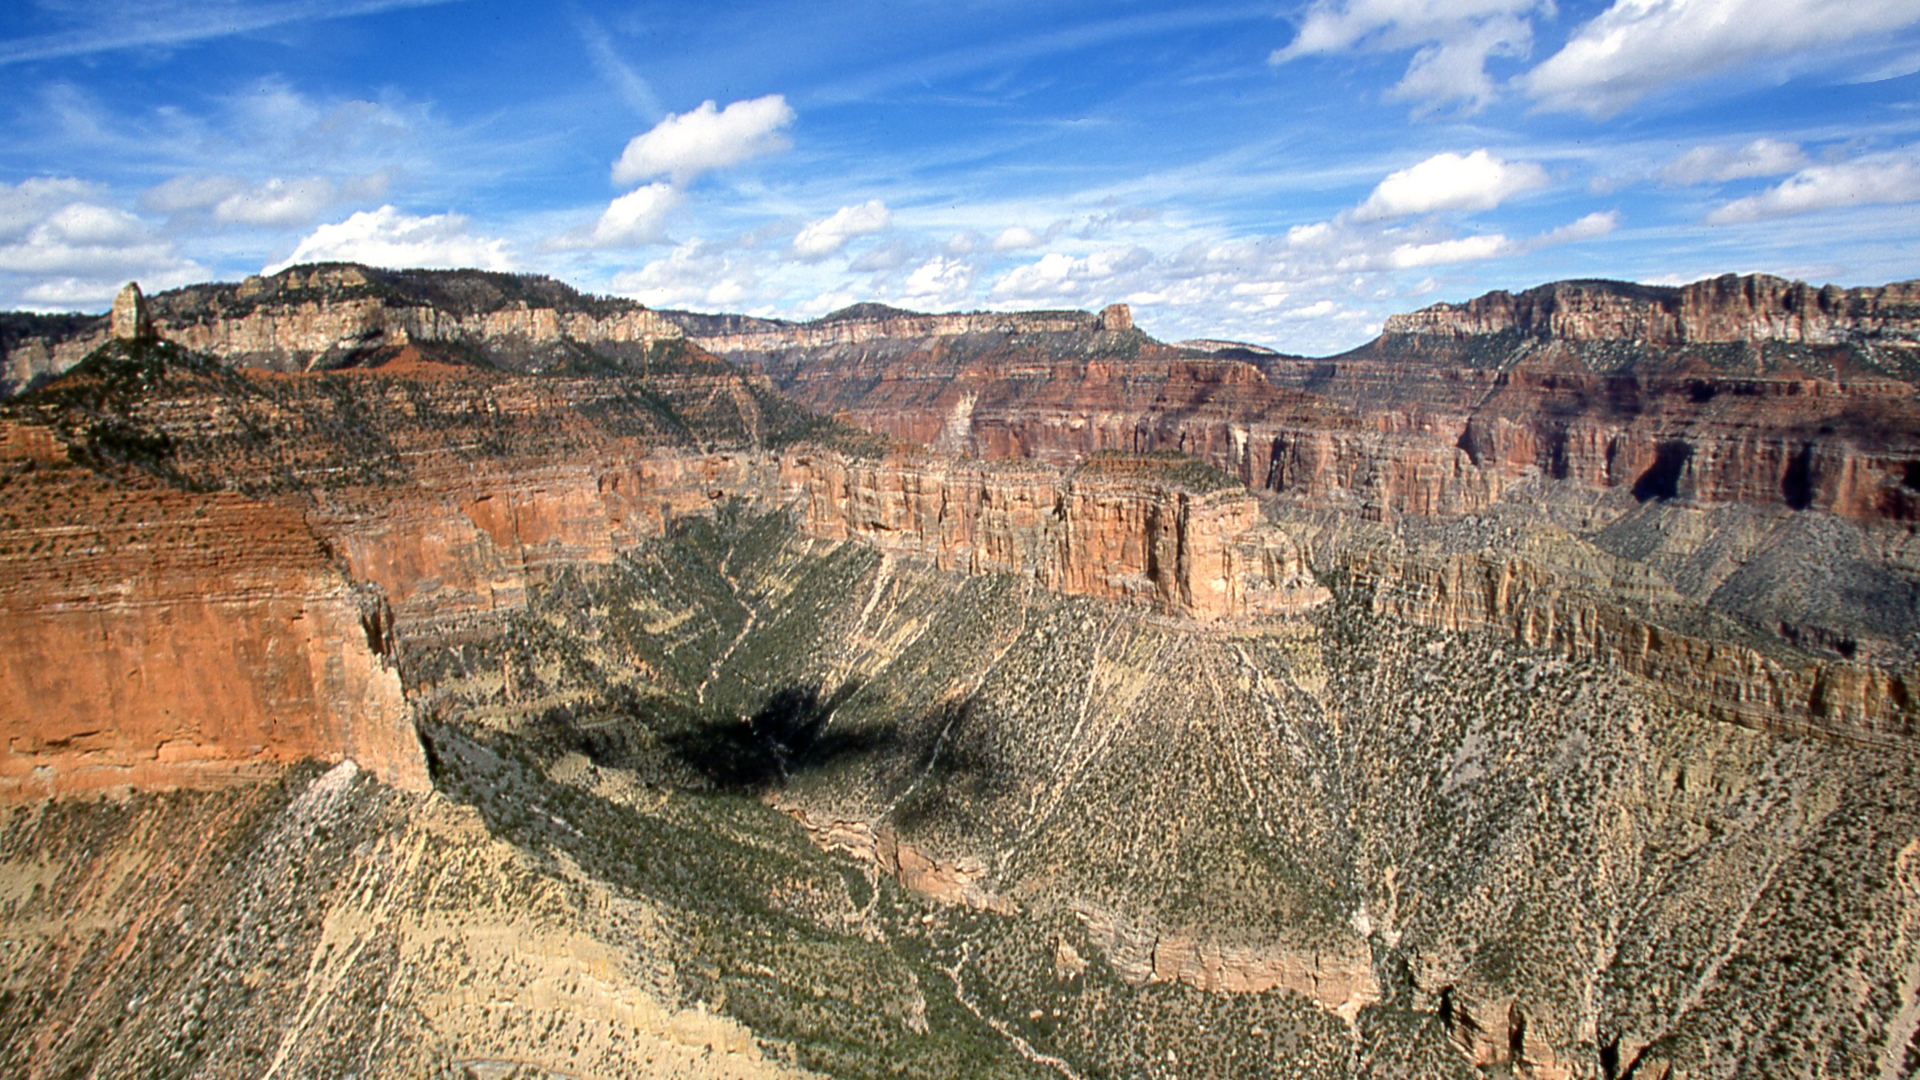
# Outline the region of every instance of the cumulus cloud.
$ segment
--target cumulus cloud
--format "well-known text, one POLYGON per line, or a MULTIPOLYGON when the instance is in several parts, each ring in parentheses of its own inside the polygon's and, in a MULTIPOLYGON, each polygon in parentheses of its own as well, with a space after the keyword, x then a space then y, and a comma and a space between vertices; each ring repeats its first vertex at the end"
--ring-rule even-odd
POLYGON ((1532 46, 1531 14, 1552 8, 1551 0, 1318 0, 1308 10, 1293 41, 1270 55, 1270 63, 1281 64, 1306 56, 1355 50, 1377 52, 1416 51, 1393 96, 1421 101, 1429 108, 1459 101, 1471 111, 1496 98, 1498 89, 1486 70, 1487 60, 1495 56, 1526 57, 1532 46))
POLYGON ((1001 232, 991 243, 991 250, 1000 252, 1030 248, 1041 246, 1045 241, 1038 235, 1023 226, 1011 226, 1001 232))
POLYGON ((423 216, 408 215, 388 204, 376 210, 357 212, 341 222, 322 225, 301 241, 289 258, 265 268, 268 274, 298 263, 318 261, 351 261, 386 267, 478 268, 492 270, 512 269, 512 262, 504 241, 474 236, 469 230, 469 221, 462 215, 451 213, 423 216))
POLYGON ((1659 172, 1660 179, 1670 186, 1689 186, 1701 183, 1779 175, 1793 171, 1807 162, 1799 144, 1761 137, 1741 146, 1707 145, 1695 147, 1676 159, 1659 172))
POLYGON ((1376 221, 1438 211, 1492 209, 1513 195, 1546 186, 1550 181, 1544 168, 1531 162, 1506 162, 1481 149, 1464 156, 1449 152, 1436 155, 1413 166, 1388 175, 1350 215, 1357 222, 1376 221))
POLYGON ((1612 6, 1581 27, 1560 51, 1517 80, 1523 88, 1548 108, 1583 111, 1605 118, 1647 94, 1757 59, 1827 51, 1920 22, 1920 9, 1910 0, 1853 0, 1839 5, 1826 0, 1615 0, 1612 6))
POLYGON ((640 187, 612 201, 578 246, 603 247, 636 247, 661 242, 664 238, 663 227, 665 217, 682 201, 679 191, 670 184, 656 183, 640 187))
POLYGON ((1810 166, 1765 192, 1731 201, 1710 213, 1705 220, 1712 225, 1732 224, 1866 204, 1891 204, 1920 202, 1920 163, 1910 157, 1880 157, 1837 164, 1810 166))
POLYGON ((797 117, 782 95, 775 94, 731 103, 722 111, 712 100, 685 114, 670 114, 648 131, 632 139, 612 168, 612 182, 621 186, 665 175, 681 186, 707 171, 733 166, 751 159, 786 149, 790 145, 779 132, 797 117))
POLYGON ((961 305, 969 298, 974 278, 974 268, 964 261, 943 257, 935 257, 915 269, 907 278, 900 292, 900 301, 910 307, 937 309, 950 309, 961 305))
POLYGON ((1144 268, 1153 261, 1153 254, 1141 246, 1105 249, 1077 259, 1058 252, 1046 254, 1039 261, 1016 268, 1003 275, 992 287, 991 296, 998 301, 1029 301, 1046 302, 1075 300, 1101 291, 1118 289, 1117 279, 1144 268))
POLYGON ((204 274, 204 268, 179 254, 172 242, 141 217, 110 203, 106 192, 97 186, 71 178, 33 178, 12 186, 0 182, 0 275, 8 276, 20 299, 39 307, 83 306, 102 302, 127 280, 138 279, 164 289, 204 274))
POLYGON ((1568 224, 1545 232, 1528 243, 1529 250, 1560 244, 1595 238, 1609 234, 1618 226, 1620 215, 1617 210, 1590 213, 1568 224))
POLYGON ((676 245, 666 257, 650 262, 639 269, 615 275, 611 283, 612 291, 656 308, 725 309, 754 294, 760 283, 754 268, 726 246, 696 239, 676 245))
POLYGON ((891 225, 891 213, 881 200, 874 199, 862 204, 842 207, 825 219, 810 224, 799 231, 791 245, 794 253, 804 259, 822 258, 839 250, 852 238, 879 232, 891 225))

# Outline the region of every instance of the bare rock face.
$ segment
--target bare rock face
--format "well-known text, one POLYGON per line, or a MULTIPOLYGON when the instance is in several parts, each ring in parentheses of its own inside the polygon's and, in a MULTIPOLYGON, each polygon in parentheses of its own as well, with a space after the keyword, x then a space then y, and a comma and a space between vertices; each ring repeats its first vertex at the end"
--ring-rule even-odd
POLYGON ((6 570, 0 592, 0 696, 21 705, 0 718, 0 797, 19 798, 103 788, 193 786, 256 779, 301 758, 353 759, 391 785, 419 791, 427 786, 425 765, 397 675, 379 631, 381 615, 339 573, 296 513, 233 496, 191 497, 157 485, 128 489, 73 465, 45 430, 7 423, 0 444, 9 507, 0 536, 6 570))
POLYGON ((1149 605, 1166 613, 1204 620, 1304 611, 1325 599, 1327 593, 1308 576, 1298 552, 1286 535, 1262 526, 1256 501, 1242 489, 1226 486, 1209 491, 1156 473, 1156 462, 1110 457, 1068 477, 1045 467, 989 465, 926 457, 863 462, 828 453, 791 454, 782 461, 782 488, 796 495, 805 529, 828 539, 859 538, 885 551, 915 555, 947 570, 1028 575, 1055 592, 1149 605))
POLYGON ((1844 289, 1831 285, 1820 287, 1760 274, 1740 276, 1731 274, 1681 287, 1658 287, 1606 281, 1562 281, 1515 294, 1500 290, 1461 304, 1438 304, 1418 312, 1388 317, 1385 334, 1473 337, 1511 333, 1544 340, 1631 341, 1662 345, 1775 342, 1832 345, 1871 337, 1908 350, 1920 343, 1920 282, 1903 282, 1880 287, 1844 289))
POLYGON ((586 296, 550 279, 469 271, 389 271, 349 264, 292 267, 275 275, 173 290, 145 299, 132 283, 116 297, 107 325, 96 328, 31 327, 19 335, 0 334, 0 393, 11 393, 70 368, 105 341, 159 338, 239 366, 289 372, 358 365, 413 345, 437 344, 505 368, 527 370, 581 369, 598 371, 645 363, 653 343, 681 338, 678 327, 631 301, 586 296))
POLYGON ((152 337, 153 329, 146 303, 137 283, 131 281, 115 296, 110 313, 110 334, 116 341, 136 341, 152 337))

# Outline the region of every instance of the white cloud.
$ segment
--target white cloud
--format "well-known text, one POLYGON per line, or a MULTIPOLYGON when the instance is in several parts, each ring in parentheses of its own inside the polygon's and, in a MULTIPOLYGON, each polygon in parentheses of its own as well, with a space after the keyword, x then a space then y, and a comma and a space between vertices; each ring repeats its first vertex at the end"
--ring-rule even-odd
POLYGON ((796 236, 792 245, 793 252, 804 259, 819 259, 836 252, 852 238, 879 232, 891 225, 891 213, 881 200, 874 199, 862 204, 842 207, 827 218, 807 225, 796 236))
POLYGON ((1920 7, 1909 0, 1696 0, 1616 0, 1611 7, 1580 28, 1560 51, 1520 78, 1520 85, 1549 108, 1584 111, 1604 118, 1641 97, 1677 83, 1694 80, 1758 58, 1818 53, 1920 22, 1920 7))
POLYGON ((253 189, 237 192, 220 201, 212 208, 215 219, 226 223, 269 226, 273 225, 294 226, 309 224, 336 200, 336 189, 329 180, 318 176, 290 181, 273 178, 253 189))
POLYGON ((1527 244, 1529 250, 1560 244, 1595 238, 1609 234, 1618 226, 1620 215, 1618 211, 1592 212, 1568 224, 1551 230, 1536 237, 1527 244))
POLYGON ((1772 188, 1758 194, 1729 202, 1710 213, 1705 220, 1711 224, 1732 224, 1858 205, 1920 202, 1920 163, 1909 157, 1882 157, 1829 165, 1810 166, 1772 188))
POLYGON ((607 247, 634 247, 661 242, 664 219, 682 200, 679 191, 669 184, 655 183, 643 186, 613 200, 597 221, 582 246, 607 247))
POLYGON ((1430 107, 1460 101, 1471 111, 1497 97, 1497 88, 1484 68, 1490 56, 1527 56, 1532 44, 1531 14, 1552 8, 1551 0, 1318 0, 1309 9, 1293 42, 1269 56, 1270 63, 1281 64, 1306 56, 1352 50, 1378 52, 1417 50, 1402 81, 1391 91, 1394 96, 1424 101, 1430 107))
POLYGON ((735 257, 726 246, 695 239, 678 244, 665 258, 654 260, 639 269, 615 275, 611 283, 612 291, 656 308, 689 308, 711 310, 737 309, 741 299, 756 294, 760 281, 752 266, 735 257))
POLYGON ((1351 214, 1352 221, 1367 222, 1445 210, 1484 210, 1493 208, 1513 195, 1546 186, 1550 181, 1544 167, 1530 162, 1504 162, 1481 149, 1464 156, 1448 152, 1435 155, 1411 167, 1389 174, 1351 214))
POLYGON ((1011 226, 1000 233, 990 244, 991 250, 1000 252, 1038 247, 1045 243, 1044 239, 1027 228, 1020 226, 1011 226))
POLYGON ((949 309, 962 305, 969 297, 974 277, 974 269, 963 261, 942 257, 935 257, 915 269, 908 277, 900 293, 900 301, 910 307, 938 309, 949 309))
POLYGON ((217 223, 247 226, 303 226, 311 223, 339 202, 356 198, 376 198, 385 191, 388 175, 381 173, 337 183, 324 176, 310 176, 288 180, 277 177, 255 184, 230 175, 181 174, 141 194, 139 201, 143 209, 171 215, 206 215, 217 223))
POLYGON ((1121 280, 1149 265, 1154 258, 1151 252, 1141 246, 1102 249, 1078 260, 1060 252, 1048 253, 1037 262, 1013 269, 1001 277, 990 290, 994 300, 1050 302, 1075 300, 1102 291, 1127 291, 1121 280))
POLYGON ((1484 260, 1514 253, 1518 247, 1502 234, 1490 234, 1421 244, 1403 244, 1391 249, 1384 261, 1386 267, 1397 270, 1444 264, 1484 260))
POLYGON ((660 176, 669 176, 675 184, 684 185, 703 172, 734 165, 788 148, 788 141, 777 133, 797 117, 782 95, 776 94, 731 103, 721 111, 711 99, 689 113, 670 114, 651 129, 631 140, 612 169, 612 183, 625 185, 660 176))
POLYGON ((873 245, 848 265, 848 270, 856 273, 883 272, 900 268, 912 260, 917 246, 904 237, 896 237, 891 240, 873 245))
POLYGON ((108 204, 106 192, 96 186, 69 178, 34 178, 13 186, 0 183, 0 270, 21 299, 40 307, 89 305, 106 300, 127 280, 139 279, 153 287, 170 287, 205 274, 203 267, 179 254, 171 240, 159 234, 149 222, 122 208, 108 204))
POLYGON ((504 241, 473 236, 466 217, 452 213, 423 216, 406 215, 389 204, 373 211, 358 211, 342 222, 322 225, 301 241, 289 257, 264 269, 268 274, 298 263, 318 261, 346 261, 393 268, 431 267, 506 270, 513 266, 504 241))
POLYGON ((1705 182, 1723 182, 1729 180, 1778 175, 1790 172, 1806 163, 1806 159, 1800 145, 1762 137, 1740 146, 1704 145, 1696 147, 1676 159, 1660 171, 1659 175, 1664 183, 1674 186, 1689 186, 1705 182))
POLYGON ((41 177, 26 180, 11 186, 0 182, 0 240, 11 240, 22 236, 60 207, 74 203, 103 198, 105 193, 95 185, 73 178, 41 177))

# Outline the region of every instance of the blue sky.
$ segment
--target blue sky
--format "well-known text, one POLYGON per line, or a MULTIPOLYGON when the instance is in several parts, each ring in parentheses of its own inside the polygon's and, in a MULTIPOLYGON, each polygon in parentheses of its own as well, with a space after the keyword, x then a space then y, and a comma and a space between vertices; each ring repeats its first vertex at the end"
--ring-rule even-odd
POLYGON ((532 271, 655 305, 808 318, 860 299, 930 310, 1134 305, 1137 321, 1161 338, 1230 337, 1295 351, 1329 352, 1365 341, 1388 313, 1561 278, 1598 276, 1671 283, 1754 269, 1823 283, 1866 284, 1920 277, 1920 0, 1330 0, 1236 4, 994 2, 604 3, 21 0, 0 12, 0 308, 99 310, 127 278, 154 289, 323 258, 532 271))

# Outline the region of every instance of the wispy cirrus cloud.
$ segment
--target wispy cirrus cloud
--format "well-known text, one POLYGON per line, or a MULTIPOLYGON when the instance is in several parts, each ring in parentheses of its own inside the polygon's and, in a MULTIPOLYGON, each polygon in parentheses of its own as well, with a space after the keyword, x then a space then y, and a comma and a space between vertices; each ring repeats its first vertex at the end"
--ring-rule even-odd
POLYGON ((1870 204, 1898 204, 1920 202, 1920 157, 1911 150, 1900 154, 1882 155, 1839 163, 1810 166, 1763 192, 1728 202, 1707 215, 1707 224, 1729 225, 1870 204))
POLYGON ((1643 97, 1680 83, 1691 82, 1757 59, 1794 57, 1809 63, 1838 48, 1871 42, 1874 36, 1920 24, 1920 7, 1908 0, 1851 0, 1840 5, 1824 0, 1615 0, 1611 7, 1578 29, 1562 49, 1517 80, 1522 87, 1546 107, 1608 117, 1643 97))
POLYGON ((1534 31, 1529 17, 1541 10, 1552 10, 1549 0, 1318 0, 1306 9, 1293 42, 1270 53, 1269 62, 1277 66, 1307 56, 1345 52, 1415 52, 1402 79, 1390 94, 1422 103, 1423 111, 1458 102, 1473 112, 1497 98, 1500 90, 1485 66, 1492 56, 1525 57, 1531 50, 1534 31))
POLYGON ((397 9, 436 6, 461 0, 304 0, 275 3, 245 3, 234 0, 157 0, 139 3, 124 0, 58 5, 56 19, 73 25, 0 43, 0 66, 102 53, 131 48, 171 47, 264 30, 291 23, 362 16, 397 9))
POLYGON ((1667 185, 1682 186, 1778 175, 1790 172, 1806 163, 1806 157, 1799 144, 1762 137, 1740 145, 1703 145, 1691 149, 1660 170, 1659 177, 1667 185))

